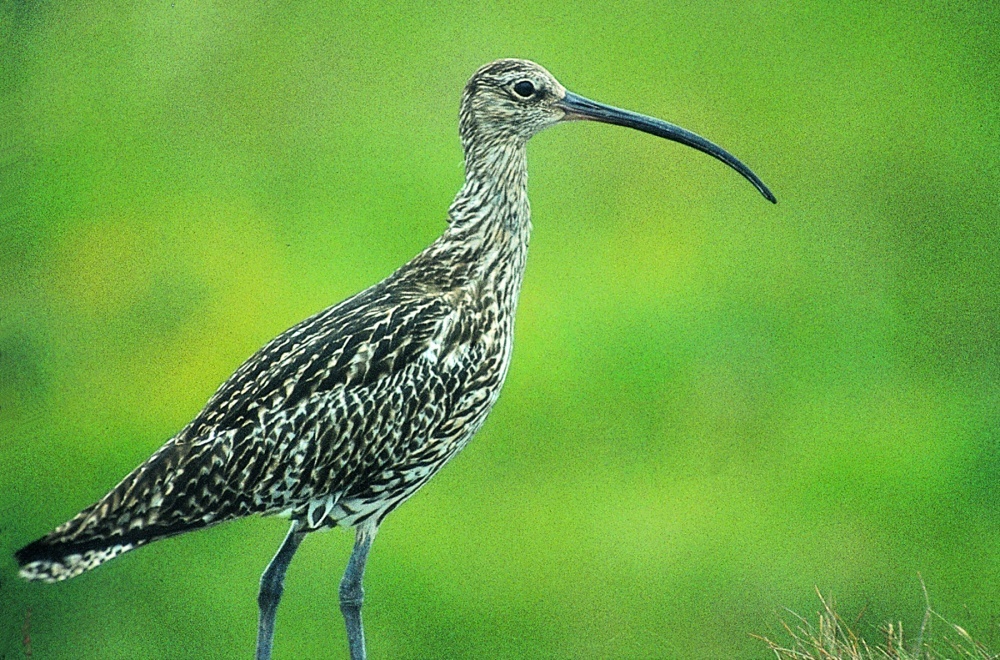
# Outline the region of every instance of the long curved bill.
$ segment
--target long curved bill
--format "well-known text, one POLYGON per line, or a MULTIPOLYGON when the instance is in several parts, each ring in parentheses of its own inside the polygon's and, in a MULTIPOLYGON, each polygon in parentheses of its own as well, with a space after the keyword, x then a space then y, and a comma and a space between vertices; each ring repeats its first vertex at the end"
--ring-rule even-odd
POLYGON ((763 196, 772 203, 778 202, 766 185, 741 161, 721 147, 694 133, 668 122, 644 115, 595 102, 568 91, 564 98, 557 103, 566 113, 565 120, 590 120, 628 127, 692 147, 721 161, 735 170, 752 183, 763 196))

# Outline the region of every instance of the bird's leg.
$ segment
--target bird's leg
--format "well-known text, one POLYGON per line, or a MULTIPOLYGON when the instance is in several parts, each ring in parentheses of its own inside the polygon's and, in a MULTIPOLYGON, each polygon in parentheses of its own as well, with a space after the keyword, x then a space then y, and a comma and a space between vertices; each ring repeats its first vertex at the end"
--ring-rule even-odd
POLYGON ((261 576, 258 599, 259 611, 259 622, 256 655, 256 660, 270 660, 271 654, 276 613, 283 590, 283 583, 286 571, 298 547, 307 533, 299 530, 300 523, 294 520, 286 537, 275 555, 261 576))
POLYGON ((340 606, 345 622, 351 660, 365 660, 366 656, 361 611, 364 594, 362 584, 365 566, 369 550, 377 529, 377 524, 358 526, 356 533, 356 540, 345 572, 339 587, 340 606))

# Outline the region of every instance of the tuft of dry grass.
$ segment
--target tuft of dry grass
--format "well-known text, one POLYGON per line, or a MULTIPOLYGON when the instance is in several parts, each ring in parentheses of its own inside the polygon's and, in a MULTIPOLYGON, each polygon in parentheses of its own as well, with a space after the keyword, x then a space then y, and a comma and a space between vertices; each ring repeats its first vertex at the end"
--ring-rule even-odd
POLYGON ((1000 656, 975 639, 963 628, 948 621, 931 608, 926 588, 921 579, 925 600, 925 611, 922 623, 914 639, 905 639, 901 623, 888 623, 879 629, 885 640, 873 646, 855 632, 837 613, 832 601, 816 591, 823 608, 818 612, 816 624, 794 613, 795 620, 792 625, 782 620, 782 624, 790 639, 790 643, 782 644, 761 636, 754 636, 767 644, 779 660, 1000 660, 1000 656))

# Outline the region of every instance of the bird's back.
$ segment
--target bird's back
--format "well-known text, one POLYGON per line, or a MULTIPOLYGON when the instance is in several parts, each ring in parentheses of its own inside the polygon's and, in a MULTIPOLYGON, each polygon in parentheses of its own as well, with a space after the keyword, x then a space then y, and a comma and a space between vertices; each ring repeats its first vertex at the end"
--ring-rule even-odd
POLYGON ((431 248, 382 282, 292 327, 259 350, 220 387, 196 418, 96 504, 16 554, 24 577, 52 581, 69 578, 140 545, 197 528, 253 514, 285 514, 301 521, 306 529, 356 525, 374 516, 377 522, 419 488, 474 435, 497 398, 509 363, 513 312, 503 293, 468 275, 461 264, 447 264, 431 248))

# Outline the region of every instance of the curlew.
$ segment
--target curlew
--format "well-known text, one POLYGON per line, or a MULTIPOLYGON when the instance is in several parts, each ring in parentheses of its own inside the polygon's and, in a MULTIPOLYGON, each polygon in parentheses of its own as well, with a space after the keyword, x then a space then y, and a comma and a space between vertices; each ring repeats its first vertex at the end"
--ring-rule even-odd
POLYGON ((749 180, 768 201, 776 198, 750 169, 724 149, 695 134, 664 121, 591 101, 568 91, 544 68, 526 60, 502 59, 481 67, 467 83, 460 104, 460 136, 465 155, 465 182, 449 209, 447 230, 426 249, 381 282, 305 320, 270 341, 225 381, 195 418, 95 504, 16 553, 22 578, 52 582, 68 579, 149 542, 254 514, 287 516, 291 521, 289 533, 260 577, 257 660, 270 658, 276 614, 285 574, 298 546, 309 532, 337 526, 355 528, 355 543, 338 591, 352 660, 366 658, 361 613, 365 562, 380 523, 460 451, 479 430, 498 397, 510 363, 514 321, 531 228, 527 191, 526 142, 537 132, 563 121, 590 120, 628 127, 690 146, 724 162, 749 180))

